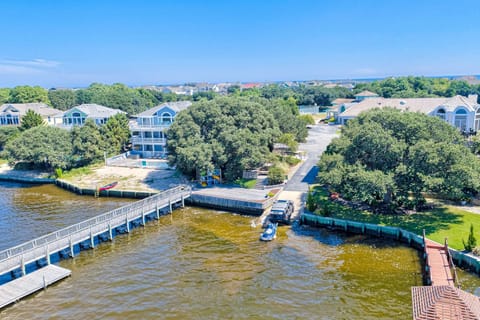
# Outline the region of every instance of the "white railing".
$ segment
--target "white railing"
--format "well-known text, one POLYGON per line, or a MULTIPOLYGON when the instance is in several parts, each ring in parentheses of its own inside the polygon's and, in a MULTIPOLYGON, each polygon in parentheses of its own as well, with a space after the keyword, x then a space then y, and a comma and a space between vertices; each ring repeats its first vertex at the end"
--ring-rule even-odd
POLYGON ((168 123, 148 124, 143 124, 133 123, 135 124, 130 124, 129 129, 130 127, 130 131, 156 131, 168 128, 170 127, 172 123, 168 123))
POLYGON ((131 138, 131 142, 134 144, 145 144, 152 143, 161 144, 165 145, 167 140, 168 139, 162 138, 147 138, 134 136, 131 138))
POLYGON ((95 236, 106 232, 135 219, 142 218, 146 215, 177 202, 181 201, 190 196, 191 190, 190 186, 182 185, 159 193, 155 195, 127 205, 67 227, 0 252, 0 275, 24 266, 29 263, 39 260, 51 254, 72 246, 95 236))

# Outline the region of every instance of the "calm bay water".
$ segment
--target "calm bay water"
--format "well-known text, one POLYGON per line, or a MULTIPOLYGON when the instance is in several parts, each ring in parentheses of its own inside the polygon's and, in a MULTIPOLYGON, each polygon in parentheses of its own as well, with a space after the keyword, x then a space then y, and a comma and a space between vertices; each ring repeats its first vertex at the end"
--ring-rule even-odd
MULTIPOLYGON (((259 242, 260 228, 251 228, 252 217, 196 208, 177 209, 173 214, 148 223, 146 227, 134 229, 130 234, 116 237, 112 243, 103 243, 93 250, 84 251, 74 259, 60 261, 60 265, 73 271, 71 277, 0 312, 0 319, 411 319, 411 303, 410 286, 421 285, 419 255, 415 250, 377 239, 331 233, 325 230, 298 227, 280 227, 277 240, 267 243, 259 242)), ((4 248, 124 204, 125 200, 84 198, 67 193, 52 186, 30 187, 0 183, 0 233, 0 247, 4 248)), ((465 289, 472 292, 480 283, 478 278, 462 272, 465 289)))

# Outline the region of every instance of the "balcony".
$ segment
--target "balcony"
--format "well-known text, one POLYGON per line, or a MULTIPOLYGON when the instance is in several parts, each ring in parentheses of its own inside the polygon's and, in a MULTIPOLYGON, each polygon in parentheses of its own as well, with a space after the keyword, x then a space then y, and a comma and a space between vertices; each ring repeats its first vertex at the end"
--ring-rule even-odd
POLYGON ((136 136, 132 136, 131 140, 132 144, 136 144, 140 145, 147 144, 156 144, 165 145, 167 139, 163 138, 144 138, 136 136))
POLYGON ((168 123, 150 124, 146 124, 130 123, 130 130, 133 131, 157 131, 168 128, 170 127, 172 123, 168 123))

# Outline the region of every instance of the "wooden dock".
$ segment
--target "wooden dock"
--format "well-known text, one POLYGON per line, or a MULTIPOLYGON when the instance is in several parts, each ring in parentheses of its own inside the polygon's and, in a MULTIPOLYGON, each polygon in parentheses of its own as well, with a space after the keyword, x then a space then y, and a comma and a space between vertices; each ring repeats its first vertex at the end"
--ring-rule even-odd
POLYGON ((49 265, 47 266, 0 286, 0 309, 18 301, 23 298, 45 288, 50 285, 71 275, 71 271, 67 269, 59 267, 55 265, 49 265))
POLYGON ((116 209, 35 239, 9 249, 0 252, 0 275, 20 271, 22 276, 26 275, 28 265, 41 263, 50 264, 52 255, 65 255, 72 257, 80 250, 86 247, 92 249, 103 239, 112 240, 116 234, 127 232, 137 225, 145 225, 147 218, 159 218, 161 212, 171 212, 176 205, 184 206, 184 199, 190 197, 191 191, 190 186, 178 186, 141 200, 116 209))
POLYGON ((449 254, 447 245, 442 245, 431 240, 425 238, 425 247, 426 263, 430 285, 435 286, 443 286, 445 285, 455 287, 456 278, 454 271, 452 274, 452 270, 455 270, 449 254))

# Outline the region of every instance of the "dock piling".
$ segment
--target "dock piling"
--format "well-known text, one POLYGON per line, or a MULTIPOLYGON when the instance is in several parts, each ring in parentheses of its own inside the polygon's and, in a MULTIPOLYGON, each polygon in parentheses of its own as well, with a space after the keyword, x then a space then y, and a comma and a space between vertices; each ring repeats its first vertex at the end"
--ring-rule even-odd
POLYGON ((24 255, 22 255, 21 264, 21 270, 22 276, 26 275, 26 269, 24 255))
POLYGON ((70 236, 69 243, 70 251, 70 255, 73 259, 74 257, 74 249, 72 239, 70 236))
POLYGON ((95 247, 94 242, 94 238, 91 228, 90 231, 90 245, 92 249, 95 247))
POLYGON ((46 257, 47 265, 50 265, 51 262, 50 259, 49 247, 47 244, 46 249, 46 257))

